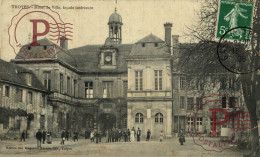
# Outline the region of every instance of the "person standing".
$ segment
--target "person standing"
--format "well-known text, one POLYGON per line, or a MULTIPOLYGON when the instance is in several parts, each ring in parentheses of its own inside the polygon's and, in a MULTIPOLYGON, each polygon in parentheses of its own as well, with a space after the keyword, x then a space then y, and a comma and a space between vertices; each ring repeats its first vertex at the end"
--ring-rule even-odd
POLYGON ((162 130, 161 129, 160 136, 160 142, 164 142, 163 141, 164 134, 162 130))
POLYGON ((65 138, 68 142, 69 136, 69 132, 70 131, 66 130, 65 134, 65 138))
POLYGON ((26 134, 24 129, 21 135, 21 141, 20 139, 21 143, 23 140, 25 143, 25 138, 26 134))
POLYGON ((92 130, 90 134, 91 143, 92 142, 94 142, 94 131, 92 130))
POLYGON ((61 134, 61 145, 64 145, 65 141, 65 131, 63 130, 61 134))
POLYGON ((146 141, 149 141, 150 139, 151 132, 148 128, 146 141))
POLYGON ((131 135, 131 142, 135 142, 135 131, 134 126, 131 130, 130 137, 131 135))
POLYGON ((124 135, 124 139, 126 143, 128 140, 128 132, 126 128, 125 130, 124 135))
POLYGON ((137 133, 137 141, 140 142, 141 131, 140 128, 138 128, 137 133))
POLYGON ((131 130, 127 129, 127 134, 128 142, 130 142, 130 131, 131 130))
POLYGON ((40 129, 39 129, 37 133, 36 134, 37 144, 37 148, 39 148, 40 150, 41 146, 42 134, 42 133, 40 129))
POLYGON ((48 130, 46 135, 47 137, 47 143, 50 144, 52 143, 52 134, 50 130, 48 130))
POLYGON ((44 128, 42 135, 43 143, 44 145, 46 138, 46 132, 44 128))
POLYGON ((179 141, 182 146, 185 141, 186 143, 184 133, 182 129, 181 128, 179 135, 179 141))

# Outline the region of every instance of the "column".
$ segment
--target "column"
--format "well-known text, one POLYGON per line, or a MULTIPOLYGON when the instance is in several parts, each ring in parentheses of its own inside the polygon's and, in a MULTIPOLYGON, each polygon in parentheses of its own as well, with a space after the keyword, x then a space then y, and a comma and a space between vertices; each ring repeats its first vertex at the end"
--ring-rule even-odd
POLYGON ((147 131, 149 128, 151 131, 151 122, 152 124, 151 115, 151 105, 147 105, 147 126, 145 127, 147 131))
POLYGON ((104 53, 102 51, 101 55, 101 59, 100 62, 101 66, 104 65, 104 53))
POLYGON ((114 51, 112 54, 112 65, 116 65, 116 53, 114 51))
POLYGON ((127 105, 127 128, 131 129, 133 127, 132 120, 132 106, 128 104, 127 105))
POLYGON ((172 109, 170 103, 167 107, 167 124, 165 125, 167 125, 166 129, 167 128, 166 132, 166 136, 168 137, 172 137, 172 109))

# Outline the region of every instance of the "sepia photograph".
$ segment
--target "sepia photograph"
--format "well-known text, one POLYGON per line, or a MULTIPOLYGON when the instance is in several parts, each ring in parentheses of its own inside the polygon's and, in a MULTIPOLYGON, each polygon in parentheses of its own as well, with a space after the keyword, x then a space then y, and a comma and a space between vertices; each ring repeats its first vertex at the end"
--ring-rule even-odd
POLYGON ((33 0, 1 0, 0 45, 0 155, 38 155, 56 155, 116 156, 143 157, 147 156, 210 157, 224 156, 231 157, 260 157, 260 0, 33 0))

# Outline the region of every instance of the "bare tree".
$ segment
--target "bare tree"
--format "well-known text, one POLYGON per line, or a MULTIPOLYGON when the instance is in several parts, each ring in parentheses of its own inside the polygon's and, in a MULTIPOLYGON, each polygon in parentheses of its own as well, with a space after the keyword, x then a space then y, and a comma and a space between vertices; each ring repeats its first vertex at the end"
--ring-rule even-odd
MULTIPOLYGON (((226 70, 219 62, 217 54, 217 50, 218 44, 215 38, 215 32, 217 21, 217 17, 219 6, 219 0, 205 0, 202 5, 198 14, 200 20, 199 23, 189 28, 190 32, 185 34, 189 37, 192 37, 193 41, 196 41, 196 44, 190 44, 187 46, 179 46, 179 48, 173 51, 174 65, 172 66, 176 67, 175 71, 183 73, 187 75, 196 76, 192 78, 198 83, 196 84, 202 84, 205 86, 213 86, 217 83, 221 81, 222 78, 234 78, 236 83, 238 84, 236 90, 240 90, 248 110, 251 114, 251 128, 250 132, 251 154, 252 156, 256 156, 260 154, 257 152, 259 148, 259 139, 257 119, 257 101, 259 101, 256 92, 258 87, 260 88, 259 84, 260 80, 259 73, 259 69, 250 73, 246 74, 240 74, 232 73, 226 70)), ((260 27, 260 1, 256 0, 240 0, 243 1, 250 1, 255 3, 253 19, 253 23, 252 30, 253 37, 250 42, 255 52, 252 56, 250 67, 259 66, 259 61, 260 27)), ((200 94, 203 95, 205 90, 210 88, 203 88, 206 89, 200 94)))

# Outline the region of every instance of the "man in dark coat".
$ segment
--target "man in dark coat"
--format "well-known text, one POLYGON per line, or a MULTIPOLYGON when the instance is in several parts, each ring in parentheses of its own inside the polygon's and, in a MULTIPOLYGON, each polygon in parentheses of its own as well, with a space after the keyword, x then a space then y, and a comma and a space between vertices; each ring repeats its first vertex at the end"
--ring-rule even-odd
POLYGON ((179 141, 182 146, 185 141, 185 138, 183 130, 181 128, 179 135, 179 141))
POLYGON ((147 138, 146 141, 149 141, 150 139, 151 132, 148 128, 147 134, 147 138))
POLYGON ((64 145, 65 137, 65 131, 63 130, 61 134, 61 143, 59 144, 64 145))
POLYGON ((137 133, 137 141, 140 142, 141 131, 140 128, 138 128, 137 133))
POLYGON ((44 129, 42 133, 43 145, 45 143, 46 135, 47 133, 44 129))
POLYGON ((128 128, 127 131, 128 142, 130 142, 130 130, 128 128))
POLYGON ((41 148, 42 132, 40 130, 40 128, 36 134, 37 144, 37 148, 41 148))
POLYGON ((25 138, 26 134, 24 129, 21 135, 21 141, 24 141, 25 143, 25 138))
POLYGON ((65 138, 68 142, 69 136, 69 132, 70 131, 66 130, 65 134, 65 138))

